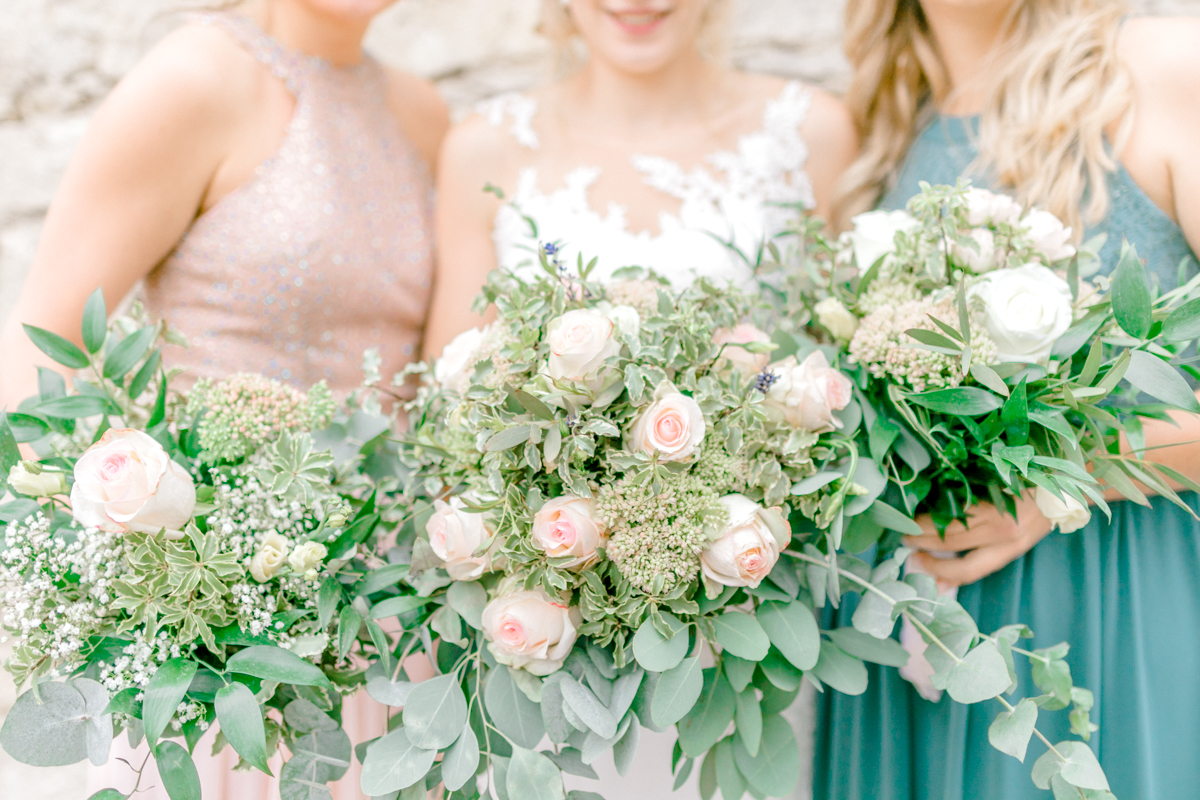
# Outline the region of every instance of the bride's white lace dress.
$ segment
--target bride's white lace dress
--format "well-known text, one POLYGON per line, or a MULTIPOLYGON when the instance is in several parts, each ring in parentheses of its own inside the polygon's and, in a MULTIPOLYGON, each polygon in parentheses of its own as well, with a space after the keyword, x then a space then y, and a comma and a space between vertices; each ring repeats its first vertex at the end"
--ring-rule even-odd
MULTIPOLYGON (((736 147, 711 153, 699 165, 688 168, 662 155, 636 155, 630 163, 646 184, 662 193, 663 205, 678 208, 658 212, 659 232, 630 230, 625 206, 613 202, 597 210, 588 193, 601 176, 601 169, 584 163, 566 172, 562 185, 554 189, 542 185, 537 167, 526 167, 495 218, 493 234, 499 266, 516 271, 538 269, 535 253, 539 242, 559 242, 561 263, 575 265, 577 253, 586 261, 599 258, 594 277, 602 281, 623 266, 640 266, 653 269, 680 289, 700 275, 751 289, 755 279, 752 263, 765 242, 784 230, 793 213, 786 205, 814 206, 813 188, 805 169, 809 151, 800 133, 812 96, 803 85, 792 81, 765 107, 760 129, 739 137, 736 147), (536 238, 525 216, 536 222, 536 238)), ((607 755, 595 764, 602 784, 580 779, 570 788, 597 791, 607 800, 638 800, 666 798, 672 794, 671 751, 676 738, 673 730, 657 735, 643 728, 637 761, 627 776, 618 777, 607 755)), ((522 147, 537 151, 540 143, 535 122, 539 110, 536 98, 521 94, 505 94, 484 103, 477 109, 492 125, 508 130, 522 147)), ((811 797, 812 698, 806 687, 790 714, 800 742, 801 778, 795 798, 811 797)), ((673 795, 681 800, 698 798, 698 763, 686 785, 673 795)))

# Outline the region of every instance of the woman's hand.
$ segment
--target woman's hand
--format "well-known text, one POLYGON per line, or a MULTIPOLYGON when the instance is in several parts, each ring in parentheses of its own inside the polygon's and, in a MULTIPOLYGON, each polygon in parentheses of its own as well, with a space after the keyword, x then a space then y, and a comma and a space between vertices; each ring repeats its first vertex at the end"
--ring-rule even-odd
POLYGON ((969 526, 957 521, 948 526, 944 539, 939 536, 929 514, 915 519, 926 533, 918 537, 906 537, 905 545, 926 552, 913 554, 923 569, 936 579, 941 587, 953 587, 973 583, 1001 569, 1025 554, 1054 528, 1030 495, 1017 500, 1017 519, 1013 518, 989 503, 979 504, 971 508, 969 526), (929 553, 966 553, 958 558, 939 559, 929 553))

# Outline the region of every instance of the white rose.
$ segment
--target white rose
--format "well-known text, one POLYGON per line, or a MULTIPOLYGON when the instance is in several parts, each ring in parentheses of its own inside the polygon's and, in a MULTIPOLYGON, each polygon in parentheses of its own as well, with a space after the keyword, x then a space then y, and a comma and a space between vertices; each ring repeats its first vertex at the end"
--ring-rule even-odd
POLYGON ((1062 500, 1046 489, 1039 486, 1035 493, 1035 501, 1039 509, 1048 520, 1056 526, 1061 533, 1069 533, 1077 531, 1086 526, 1091 518, 1091 513, 1087 506, 1074 497, 1064 493, 1062 500))
POLYGON ((858 269, 865 273, 881 257, 895 251, 895 238, 897 233, 909 231, 920 226, 919 222, 905 211, 886 211, 880 210, 860 214, 852 219, 855 228, 849 233, 858 269))
POLYGON ((1023 208, 1012 197, 976 188, 970 188, 967 192, 967 215, 969 224, 975 227, 1004 224, 1017 225, 1023 208))
POLYGON ((19 462, 11 468, 8 477, 8 482, 13 490, 31 497, 51 497, 67 492, 67 487, 64 473, 54 470, 47 469, 34 462, 19 462))
POLYGON ((163 529, 178 533, 191 520, 196 503, 196 493, 192 478, 183 467, 171 460, 159 443, 143 432, 125 429, 110 429, 79 458, 74 469, 75 483, 71 493, 72 514, 81 525, 113 532, 135 531, 157 532, 163 529))
POLYGON ((1029 212, 1020 223, 1026 230, 1026 234, 1036 250, 1043 254, 1050 263, 1073 257, 1077 251, 1071 243, 1072 229, 1064 226, 1061 220, 1049 212, 1035 209, 1029 212))
POLYGON ((839 341, 849 341, 857 330, 859 322, 857 317, 836 297, 829 297, 819 302, 814 308, 818 323, 827 330, 839 341))
POLYGON ((288 558, 288 564, 295 573, 304 575, 319 568, 328 554, 328 550, 323 544, 313 541, 307 541, 296 547, 288 558))
POLYGON ((489 649, 499 663, 522 669, 539 676, 549 675, 559 669, 573 648, 582 619, 579 610, 556 601, 541 589, 533 591, 522 591, 496 598, 487 605, 482 614, 482 626, 485 637, 490 641, 489 649))
POLYGON ((465 503, 459 497, 452 497, 449 503, 439 500, 434 503, 435 512, 426 524, 430 545, 436 555, 445 562, 448 574, 455 580, 468 581, 478 579, 490 566, 490 559, 487 553, 476 555, 478 551, 485 548, 494 537, 486 525, 484 515, 467 510, 465 503))
POLYGON ((613 320, 600 311, 589 309, 578 309, 567 312, 550 323, 547 328, 547 340, 550 348, 549 373, 554 379, 583 383, 595 392, 603 386, 603 373, 606 360, 619 352, 620 346, 615 337, 615 326, 613 320))
POLYGON ((289 540, 278 533, 272 532, 266 536, 263 543, 252 559, 249 571, 256 581, 263 583, 271 579, 280 570, 286 559, 289 548, 289 540))
POLYGON ((533 517, 532 536, 535 545, 552 558, 573 556, 574 560, 563 568, 576 569, 592 564, 597 559, 597 548, 602 547, 607 543, 607 529, 596 518, 592 499, 564 496, 547 501, 533 517))
POLYGON ((729 520, 723 532, 701 555, 701 567, 705 578, 723 586, 756 588, 770 572, 778 560, 781 550, 787 543, 778 540, 761 517, 762 507, 739 493, 721 497, 720 502, 729 513, 729 520))
POLYGON ((614 324, 617 331, 622 335, 636 338, 640 332, 641 317, 637 309, 631 305, 622 305, 610 306, 603 304, 602 310, 614 324))
POLYGON ((1042 264, 1031 263, 1018 268, 990 272, 969 289, 969 296, 983 300, 986 329, 998 347, 997 360, 1002 362, 1044 363, 1048 358, 1055 341, 1070 328, 1073 320, 1072 298, 1068 283, 1042 264))
POLYGON ((742 323, 732 328, 720 328, 713 333, 713 344, 724 345, 721 351, 721 357, 732 367, 740 372, 743 377, 749 377, 762 371, 769 362, 769 353, 755 353, 739 345, 755 343, 767 344, 771 343, 770 335, 751 324, 742 323))
POLYGON ((998 257, 994 234, 986 228, 975 228, 969 234, 975 245, 974 247, 969 244, 954 244, 954 252, 958 262, 974 273, 980 274, 993 270, 997 265, 998 257))
POLYGON ((775 379, 768 390, 764 403, 769 413, 779 422, 784 422, 792 427, 819 433, 831 431, 842 427, 842 422, 832 412, 846 408, 852 398, 852 385, 849 379, 839 371, 831 367, 822 351, 814 350, 802 364, 792 356, 768 368, 775 379))
POLYGON ((671 384, 663 383, 656 392, 654 402, 642 412, 635 422, 629 437, 629 450, 658 454, 658 460, 664 462, 685 461, 693 455, 705 437, 706 425, 703 413, 695 400, 681 393, 671 384))
POLYGON ((461 333, 445 346, 441 356, 434 365, 434 377, 437 383, 448 390, 461 394, 468 390, 478 357, 484 341, 484 332, 477 328, 472 328, 461 333))

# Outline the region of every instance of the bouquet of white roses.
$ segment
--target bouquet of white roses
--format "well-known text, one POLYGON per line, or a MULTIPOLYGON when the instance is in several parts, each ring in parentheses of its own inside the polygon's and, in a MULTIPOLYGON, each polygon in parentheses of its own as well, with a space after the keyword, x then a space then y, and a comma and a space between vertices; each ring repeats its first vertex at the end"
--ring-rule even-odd
MULTIPOLYGON (((352 745, 340 726, 341 697, 365 681, 350 656, 366 650, 389 650, 384 630, 355 610, 390 595, 398 574, 372 554, 384 510, 376 504, 377 491, 389 487, 386 471, 363 469, 381 447, 388 420, 359 408, 340 415, 323 383, 304 393, 253 374, 199 383, 181 398, 160 363, 164 326, 117 320, 110 331, 99 291, 89 301, 83 327, 84 350, 45 330, 27 327, 33 342, 59 363, 80 371, 71 394, 59 373, 42 369, 39 396, 22 403, 19 413, 0 414, 0 496, 12 495, 0 512, 7 525, 0 550, 0 623, 14 642, 7 668, 19 686, 30 682, 0 729, 0 744, 16 759, 39 767, 107 761, 114 733, 127 728, 131 742, 148 741, 165 787, 172 797, 199 798, 200 786, 190 754, 213 722, 220 725, 215 750, 231 744, 246 765, 269 772, 268 761, 283 744, 292 754, 281 773, 283 797, 322 796, 320 786, 347 771, 352 745), (18 444, 27 442, 40 456, 23 460, 18 444)), ((108 800, 129 795, 111 788, 98 795, 108 800)))

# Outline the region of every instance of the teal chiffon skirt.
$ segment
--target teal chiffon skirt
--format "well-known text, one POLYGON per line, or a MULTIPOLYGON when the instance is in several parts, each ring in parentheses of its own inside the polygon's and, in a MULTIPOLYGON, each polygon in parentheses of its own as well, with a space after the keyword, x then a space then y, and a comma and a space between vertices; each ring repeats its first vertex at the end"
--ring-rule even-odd
MULTIPOLYGON (((1170 800, 1200 797, 1200 523, 1170 502, 1154 497, 1150 509, 1127 502, 1114 503, 1111 523, 1097 512, 1087 528, 1069 535, 1051 534, 1022 559, 979 583, 960 589, 959 600, 987 633, 1011 623, 1025 622, 1036 634, 1029 649, 1067 642, 1072 646, 1067 658, 1075 684, 1095 692, 1092 721, 1100 727, 1090 739, 1118 800, 1170 800)), ((1037 789, 1030 779, 1031 763, 1045 751, 1035 738, 1023 764, 990 748, 986 731, 1001 707, 993 701, 965 708, 944 697, 937 705, 924 700, 893 669, 872 667, 868 690, 857 698, 828 691, 820 698, 814 770, 814 800, 1045 800, 1051 793, 1037 789)), ((1053 743, 1070 737, 1067 711, 1042 713, 1037 726, 1053 743)), ((1036 696, 1028 661, 1018 656, 1019 696, 1036 696)), ((857 596, 837 612, 838 624, 848 624, 857 596)), ((1200 512, 1200 496, 1187 492, 1184 501, 1200 512)))

